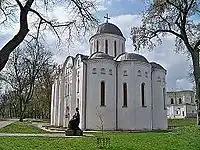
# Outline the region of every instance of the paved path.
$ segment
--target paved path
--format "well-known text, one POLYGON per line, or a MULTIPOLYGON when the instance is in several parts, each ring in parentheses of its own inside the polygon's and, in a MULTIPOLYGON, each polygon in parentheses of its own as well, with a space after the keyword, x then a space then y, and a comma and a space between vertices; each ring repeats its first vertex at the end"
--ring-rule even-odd
POLYGON ((74 138, 89 137, 95 137, 93 135, 89 134, 85 134, 82 136, 65 136, 65 134, 56 133, 58 134, 55 133, 51 134, 28 134, 16 133, 12 134, 14 133, 0 133, 0 138, 2 136, 6 137, 4 136, 7 136, 11 137, 9 136, 20 137, 54 137, 69 138, 74 138))
MULTIPOLYGON (((5 136, 23 137, 54 137, 69 138, 73 138, 88 137, 95 137, 91 134, 84 134, 84 136, 65 136, 65 132, 63 131, 52 131, 52 132, 56 132, 58 133, 40 134, 32 134, 16 133, 0 133, 0 137, 5 136), (61 132, 59 134, 58 132, 61 132)), ((8 125, 17 121, 19 120, 17 119, 6 119, 8 120, 4 120, 0 121, 0 128, 2 128, 8 125)), ((35 123, 30 123, 33 125, 44 130, 48 131, 50 130, 46 130, 43 126, 43 125, 47 125, 49 123, 41 123, 33 122, 35 123)))
POLYGON ((17 119, 10 119, 6 120, 0 121, 0 128, 2 128, 8 125, 17 121, 17 119))

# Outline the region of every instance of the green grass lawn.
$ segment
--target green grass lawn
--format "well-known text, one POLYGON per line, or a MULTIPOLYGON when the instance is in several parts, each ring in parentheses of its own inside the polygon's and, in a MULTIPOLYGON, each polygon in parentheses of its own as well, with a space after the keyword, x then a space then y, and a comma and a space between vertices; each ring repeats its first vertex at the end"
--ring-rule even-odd
MULTIPOLYGON (((111 141, 109 149, 112 150, 200 150, 200 127, 194 126, 196 125, 191 125, 187 123, 187 125, 183 126, 183 120, 176 120, 176 125, 181 124, 182 126, 176 129, 171 132, 145 132, 141 133, 127 132, 105 132, 104 135, 105 137, 110 138, 111 141)), ((0 137, 0 150, 97 150, 97 137, 101 137, 101 133, 94 133, 95 137, 71 138, 57 138, 35 137, 0 137)), ((15 130, 12 130, 13 132, 18 129, 18 130, 25 129, 28 133, 39 132, 34 129, 30 126, 22 124, 18 122, 13 125, 18 126, 26 126, 24 127, 15 127, 15 130), (31 129, 26 129, 29 128, 31 129)), ((10 126, 9 128, 14 127, 10 126)), ((170 121, 173 122, 175 121, 170 121)))
MULTIPOLYGON (((104 137, 109 137, 111 141, 111 144, 109 149, 114 150, 199 150, 200 148, 200 128, 195 126, 187 126, 185 127, 181 127, 172 132, 148 132, 144 133, 122 132, 106 132, 104 137)), ((101 134, 96 134, 95 133, 96 137, 72 138, 45 138, 33 137, 35 138, 27 137, 0 137, 0 150, 93 150, 97 149, 97 143, 96 138, 101 134)))
POLYGON ((168 125, 171 126, 179 127, 184 126, 196 125, 196 118, 193 118, 189 119, 168 119, 168 125))
POLYGON ((26 123, 22 122, 16 122, 14 123, 13 123, 3 128, 0 128, 0 133, 28 133, 32 134, 30 133, 34 134, 43 133, 47 133, 47 132, 36 127, 26 123))

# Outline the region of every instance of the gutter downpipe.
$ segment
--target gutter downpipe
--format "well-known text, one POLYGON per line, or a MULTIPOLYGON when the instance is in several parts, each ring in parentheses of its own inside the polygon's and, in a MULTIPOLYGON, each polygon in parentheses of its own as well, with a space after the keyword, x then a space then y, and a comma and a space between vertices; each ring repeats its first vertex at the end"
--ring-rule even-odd
POLYGON ((87 102, 86 104, 87 100, 87 64, 83 59, 83 64, 85 65, 85 69, 83 66, 83 72, 85 72, 84 76, 85 74, 85 99, 84 112, 84 130, 86 130, 86 110, 87 102))
POLYGON ((153 131, 153 97, 154 99, 153 90, 153 84, 152 79, 153 79, 152 75, 154 70, 153 69, 152 67, 151 72, 151 117, 152 121, 151 119, 151 126, 153 131))
POLYGON ((116 60, 116 130, 118 130, 118 63, 116 60))

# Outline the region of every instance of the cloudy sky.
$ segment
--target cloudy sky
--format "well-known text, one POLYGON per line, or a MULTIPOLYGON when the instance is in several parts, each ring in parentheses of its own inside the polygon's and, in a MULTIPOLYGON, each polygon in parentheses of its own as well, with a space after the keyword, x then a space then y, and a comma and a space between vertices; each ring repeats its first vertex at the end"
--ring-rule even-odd
MULTIPOLYGON (((139 52, 139 54, 143 55, 150 61, 154 61, 161 64, 167 71, 167 89, 169 90, 192 89, 193 85, 188 79, 188 75, 191 67, 191 61, 183 54, 179 54, 174 52, 174 37, 168 36, 163 40, 163 44, 160 46, 155 48, 153 51, 149 52, 148 50, 144 49, 139 52)), ((130 38, 130 30, 132 26, 139 26, 141 21, 141 15, 143 11, 147 5, 145 0, 98 0, 102 4, 98 7, 96 15, 101 22, 105 22, 104 17, 108 12, 110 18, 109 22, 113 23, 119 27, 123 33, 126 39, 126 52, 133 52, 132 44, 130 38)), ((76 43, 75 45, 71 45, 70 49, 64 48, 66 50, 58 50, 54 51, 54 57, 55 61, 62 64, 68 55, 74 55, 78 53, 89 55, 89 36, 80 43, 76 43)), ((4 45, 8 39, 13 35, 9 27, 9 32, 6 30, 1 30, 0 39, 0 47, 4 45)), ((62 21, 68 18, 63 13, 62 7, 54 8, 52 14, 62 21)))

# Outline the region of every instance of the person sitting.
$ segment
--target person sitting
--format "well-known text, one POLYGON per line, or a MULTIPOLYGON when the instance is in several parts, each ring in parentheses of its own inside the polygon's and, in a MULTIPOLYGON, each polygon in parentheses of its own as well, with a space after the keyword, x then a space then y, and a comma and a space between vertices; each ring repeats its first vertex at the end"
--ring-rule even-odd
POLYGON ((77 106, 76 111, 76 113, 75 113, 70 121, 69 120, 68 128, 74 130, 80 130, 79 126, 80 120, 79 108, 77 106))

